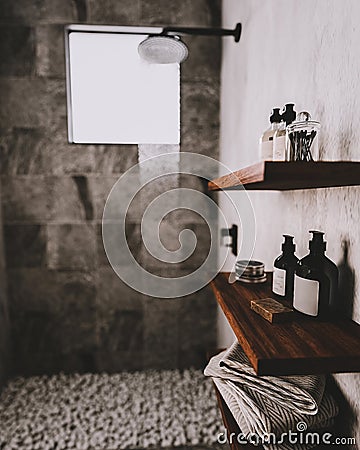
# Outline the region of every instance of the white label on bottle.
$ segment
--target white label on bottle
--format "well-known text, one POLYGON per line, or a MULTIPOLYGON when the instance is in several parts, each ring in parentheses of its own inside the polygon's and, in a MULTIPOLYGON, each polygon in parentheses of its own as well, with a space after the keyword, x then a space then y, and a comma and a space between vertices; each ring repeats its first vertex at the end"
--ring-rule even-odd
POLYGON ((286 151, 286 137, 287 136, 283 135, 281 136, 277 136, 274 141, 274 145, 273 160, 276 161, 285 161, 286 151))
POLYGON ((286 270, 277 268, 274 267, 273 278, 273 284, 272 291, 276 294, 281 296, 285 296, 286 282, 286 270))
POLYGON ((262 160, 269 161, 271 161, 273 158, 273 140, 263 140, 265 141, 261 141, 261 156, 262 160))
POLYGON ((294 300, 293 305, 295 309, 305 314, 313 316, 318 316, 319 292, 319 282, 315 280, 311 280, 299 277, 300 276, 295 275, 294 288, 294 300))

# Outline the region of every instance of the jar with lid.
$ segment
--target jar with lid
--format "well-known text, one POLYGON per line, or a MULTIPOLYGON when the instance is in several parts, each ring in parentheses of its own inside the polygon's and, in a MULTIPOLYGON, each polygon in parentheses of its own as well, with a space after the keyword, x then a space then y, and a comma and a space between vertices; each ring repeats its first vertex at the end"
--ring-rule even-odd
POLYGON ((320 127, 320 123, 316 121, 311 120, 311 115, 307 112, 304 111, 297 114, 296 121, 287 126, 286 131, 286 161, 303 161, 310 162, 319 160, 319 146, 318 142, 320 127))

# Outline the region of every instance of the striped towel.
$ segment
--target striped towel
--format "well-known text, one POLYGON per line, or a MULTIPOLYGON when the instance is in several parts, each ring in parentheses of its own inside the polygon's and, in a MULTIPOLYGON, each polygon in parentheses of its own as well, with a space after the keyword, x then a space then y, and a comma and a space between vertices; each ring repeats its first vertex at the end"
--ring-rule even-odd
MULTIPOLYGON (((330 428, 339 410, 334 400, 325 390, 325 376, 288 376, 280 377, 266 376, 260 377, 256 375, 246 356, 236 341, 229 349, 212 358, 205 370, 205 375, 212 377, 214 382, 224 399, 243 433, 247 438, 254 434, 263 439, 271 433, 277 436, 290 431, 297 432, 297 426, 301 421, 307 430, 317 430, 330 428)), ((301 450, 314 447, 314 445, 290 444, 284 443, 273 445, 263 443, 264 447, 270 449, 297 449, 301 450)))

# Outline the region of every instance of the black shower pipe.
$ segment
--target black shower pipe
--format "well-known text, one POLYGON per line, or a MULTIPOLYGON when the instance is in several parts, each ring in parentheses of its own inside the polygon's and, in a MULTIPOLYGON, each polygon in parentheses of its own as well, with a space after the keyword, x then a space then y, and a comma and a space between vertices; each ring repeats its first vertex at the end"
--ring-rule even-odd
POLYGON ((182 27, 174 27, 170 26, 168 27, 164 27, 162 32, 158 35, 191 35, 214 36, 234 36, 235 42, 239 42, 241 34, 242 27, 241 23, 237 23, 234 29, 209 28, 204 28, 182 27))
MULTIPOLYGON (((84 33, 122 34, 127 35, 137 35, 158 36, 162 36, 166 35, 170 36, 183 35, 191 35, 214 36, 234 36, 235 42, 239 42, 241 34, 242 28, 241 23, 237 23, 234 29, 209 28, 201 27, 198 28, 194 27, 175 27, 171 26, 163 28, 161 32, 155 33, 141 31, 128 31, 110 30, 102 29, 92 30, 85 28, 74 29, 74 25, 70 25, 64 26, 68 33, 75 31, 80 31, 84 33)), ((79 25, 81 28, 82 24, 79 25)))

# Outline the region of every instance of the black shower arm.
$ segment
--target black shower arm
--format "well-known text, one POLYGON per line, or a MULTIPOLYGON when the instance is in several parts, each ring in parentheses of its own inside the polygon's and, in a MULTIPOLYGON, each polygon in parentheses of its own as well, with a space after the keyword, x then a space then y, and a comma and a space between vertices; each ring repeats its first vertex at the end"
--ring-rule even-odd
POLYGON ((235 29, 207 28, 203 28, 181 27, 164 27, 162 32, 159 34, 164 35, 191 35, 214 36, 234 36, 235 42, 239 42, 240 39, 242 26, 241 23, 237 23, 235 29))

